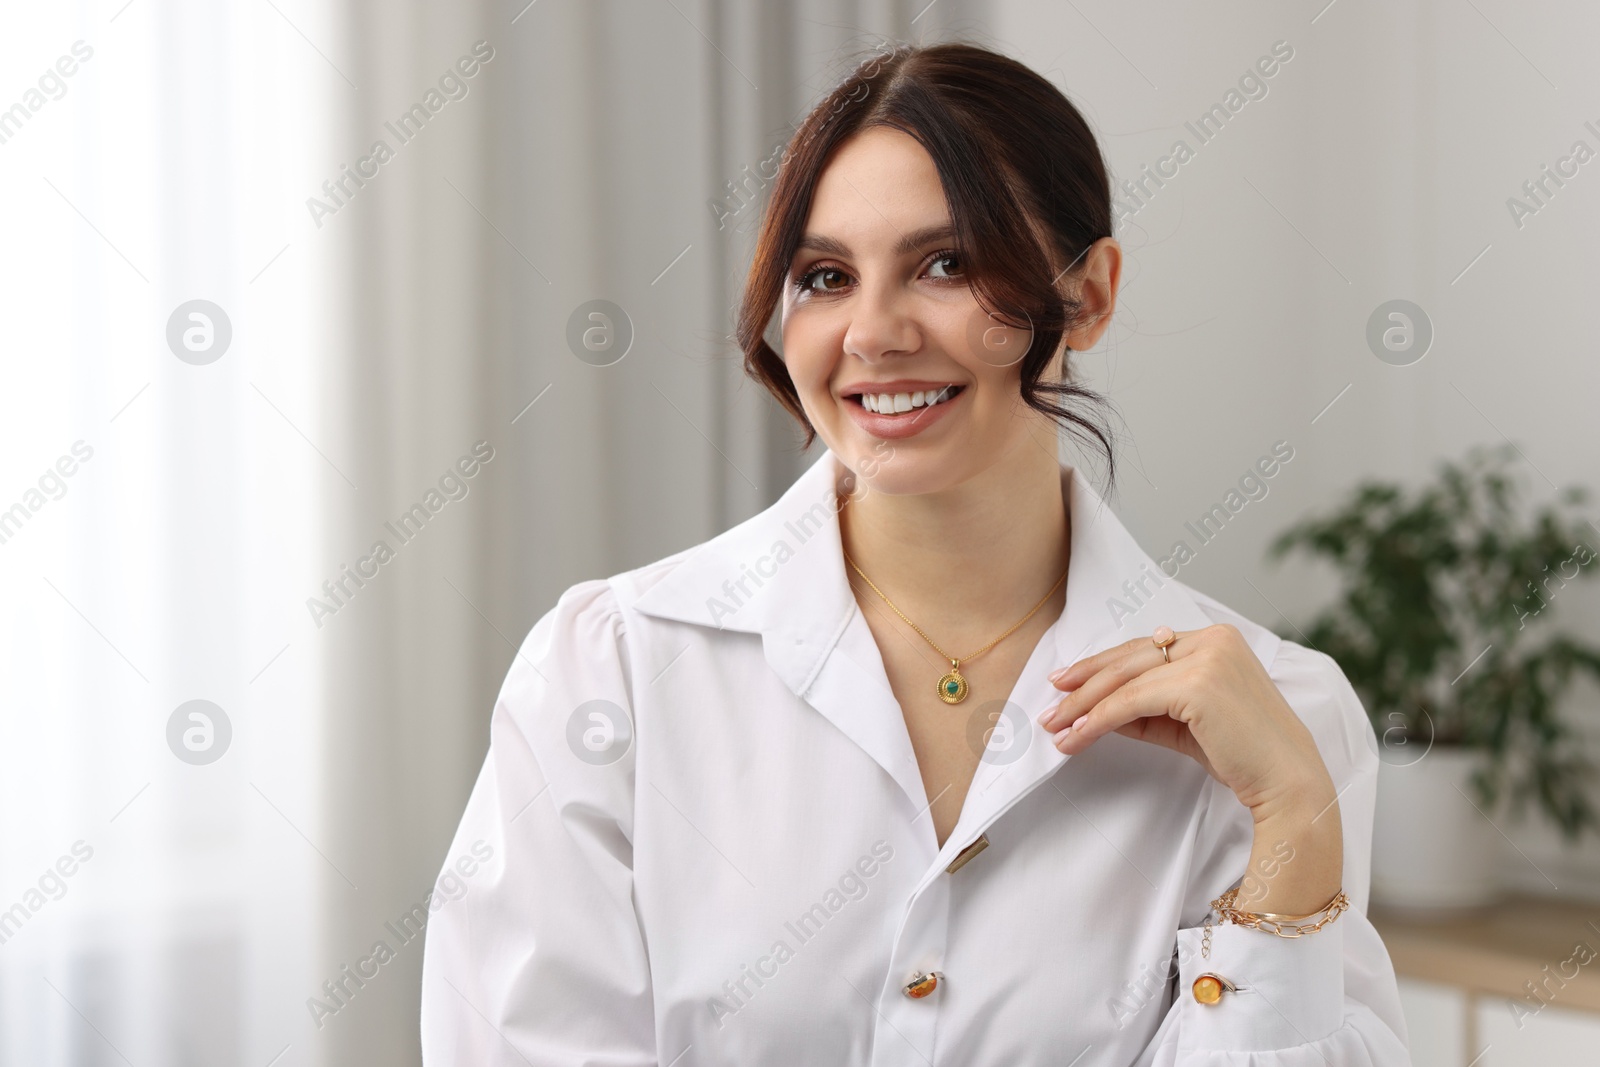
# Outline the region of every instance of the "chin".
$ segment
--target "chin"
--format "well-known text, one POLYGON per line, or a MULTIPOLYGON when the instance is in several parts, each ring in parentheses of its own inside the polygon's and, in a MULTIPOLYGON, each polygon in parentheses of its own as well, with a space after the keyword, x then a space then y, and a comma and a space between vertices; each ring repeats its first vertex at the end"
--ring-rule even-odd
POLYGON ((870 443, 843 453, 834 450, 842 463, 856 473, 856 495, 877 493, 893 496, 926 494, 946 489, 960 481, 965 464, 954 462, 939 450, 927 452, 902 446, 896 448, 893 442, 876 440, 870 443))

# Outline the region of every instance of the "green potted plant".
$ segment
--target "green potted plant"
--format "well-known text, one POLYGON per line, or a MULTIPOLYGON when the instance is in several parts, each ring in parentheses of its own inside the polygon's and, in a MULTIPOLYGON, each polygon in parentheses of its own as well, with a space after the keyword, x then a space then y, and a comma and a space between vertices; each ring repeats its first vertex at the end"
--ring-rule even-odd
POLYGON ((1500 814, 1533 805, 1571 841, 1600 828, 1600 817, 1588 788, 1596 769, 1557 708, 1578 673, 1600 680, 1600 649, 1550 627, 1551 605, 1576 596, 1575 583, 1595 577, 1599 529, 1574 515, 1588 494, 1571 486, 1538 511, 1520 505, 1511 446, 1473 449, 1462 463, 1443 462, 1436 479, 1412 491, 1382 480, 1362 483, 1328 514, 1308 518, 1283 531, 1268 548, 1274 560, 1297 551, 1332 563, 1343 581, 1339 597, 1302 628, 1292 627, 1281 636, 1316 647, 1337 661, 1361 698, 1376 731, 1382 760, 1374 836, 1372 899, 1381 905, 1416 910, 1461 909, 1489 903, 1497 891, 1494 866, 1500 814))

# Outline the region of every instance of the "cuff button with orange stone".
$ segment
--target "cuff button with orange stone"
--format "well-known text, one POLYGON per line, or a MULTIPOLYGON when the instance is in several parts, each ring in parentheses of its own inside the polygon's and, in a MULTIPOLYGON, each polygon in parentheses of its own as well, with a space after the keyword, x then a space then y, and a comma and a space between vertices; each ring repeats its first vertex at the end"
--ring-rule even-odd
POLYGON ((922 999, 933 993, 944 977, 942 972, 935 971, 928 973, 918 972, 903 988, 904 995, 913 999, 922 999))
POLYGON ((1208 972, 1197 977, 1192 985, 1192 993, 1195 1000, 1201 1004, 1213 1005, 1219 1002, 1225 992, 1234 992, 1238 989, 1233 983, 1219 975, 1208 972))

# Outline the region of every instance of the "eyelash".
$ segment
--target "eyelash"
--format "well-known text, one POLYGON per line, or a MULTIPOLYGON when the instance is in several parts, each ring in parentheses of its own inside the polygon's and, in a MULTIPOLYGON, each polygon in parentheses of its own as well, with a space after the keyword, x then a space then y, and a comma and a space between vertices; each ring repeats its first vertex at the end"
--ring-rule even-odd
MULTIPOLYGON (((794 291, 804 295, 823 295, 831 291, 810 289, 811 282, 819 274, 835 270, 846 274, 842 269, 824 264, 819 264, 811 267, 796 278, 793 283, 794 291)), ((954 249, 945 249, 934 253, 929 259, 929 265, 951 257, 959 260, 959 252, 954 249)), ((937 280, 957 280, 953 278, 937 280)))

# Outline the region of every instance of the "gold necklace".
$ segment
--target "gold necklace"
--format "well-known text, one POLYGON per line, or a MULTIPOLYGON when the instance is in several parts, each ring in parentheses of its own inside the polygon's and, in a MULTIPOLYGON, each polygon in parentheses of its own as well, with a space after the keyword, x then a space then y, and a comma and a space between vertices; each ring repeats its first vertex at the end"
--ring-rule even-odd
POLYGON ((958 672, 961 659, 969 660, 988 650, 1016 630, 1044 605, 1067 577, 1066 569, 1042 600, 1020 620, 994 640, 973 653, 960 658, 952 657, 938 646, 926 633, 899 610, 876 586, 854 562, 840 544, 846 560, 867 583, 897 615, 921 635, 942 657, 950 660, 951 669, 939 678, 937 684, 937 694, 942 701, 948 704, 955 704, 964 700, 969 692, 969 682, 958 672))

